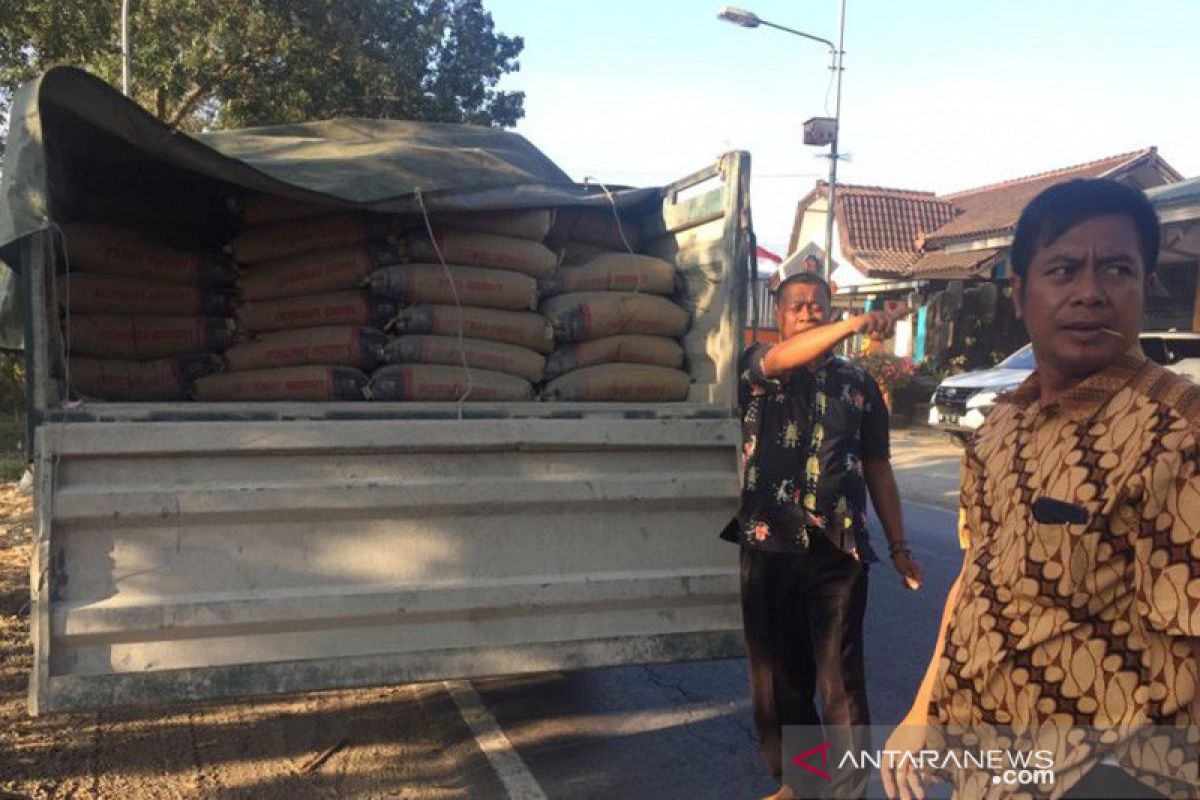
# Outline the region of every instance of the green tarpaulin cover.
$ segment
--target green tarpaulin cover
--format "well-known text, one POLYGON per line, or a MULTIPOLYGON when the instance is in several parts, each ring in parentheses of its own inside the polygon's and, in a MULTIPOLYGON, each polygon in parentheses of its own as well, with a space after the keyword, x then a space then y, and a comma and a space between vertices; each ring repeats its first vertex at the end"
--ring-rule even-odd
MULTIPOLYGON (((63 171, 63 153, 71 153, 76 163, 92 151, 105 169, 142 168, 148 163, 187 171, 238 189, 314 201, 337 201, 370 211, 408 213, 418 211, 417 192, 429 210, 486 210, 579 205, 607 205, 610 201, 598 186, 577 184, 524 137, 504 130, 474 126, 375 119, 340 119, 193 135, 171 129, 102 81, 76 68, 55 68, 20 89, 14 99, 0 185, 0 255, 8 266, 20 269, 18 241, 61 221, 55 214, 76 182, 63 171)), ((20 347, 22 335, 16 275, 6 268, 0 276, 0 347, 20 347)), ((660 193, 655 189, 623 189, 611 195, 618 206, 636 205, 660 193)))

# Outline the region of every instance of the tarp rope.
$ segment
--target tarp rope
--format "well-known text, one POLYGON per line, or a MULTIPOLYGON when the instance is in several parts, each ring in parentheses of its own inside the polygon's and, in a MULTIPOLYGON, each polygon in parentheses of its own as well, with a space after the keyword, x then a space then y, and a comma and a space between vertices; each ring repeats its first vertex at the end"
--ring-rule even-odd
POLYGON ((456 410, 459 421, 463 419, 464 413, 464 404, 471 395, 473 388, 473 375, 465 353, 464 332, 464 322, 461 303, 456 284, 447 264, 434 231, 431 220, 420 188, 415 189, 415 196, 421 211, 427 234, 447 280, 451 288, 456 310, 456 323, 459 354, 466 378, 466 387, 464 393, 456 400, 456 410))
MULTIPOLYGON (((637 255, 625 233, 623 224, 614 198, 610 190, 604 183, 589 176, 585 176, 584 183, 594 183, 602 189, 609 204, 620 238, 626 249, 630 254, 637 255)), ((623 331, 635 312, 628 302, 621 301, 622 315, 621 326, 623 331)), ((637 268, 637 281, 631 293, 635 295, 639 294, 644 282, 645 274, 643 267, 638 263, 637 268)))

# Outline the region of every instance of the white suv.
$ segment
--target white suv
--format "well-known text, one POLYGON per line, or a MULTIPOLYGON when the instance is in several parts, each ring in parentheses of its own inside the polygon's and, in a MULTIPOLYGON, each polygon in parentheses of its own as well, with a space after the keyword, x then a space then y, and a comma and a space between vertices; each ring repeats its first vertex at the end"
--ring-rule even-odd
MULTIPOLYGON (((963 440, 981 426, 994 405, 997 394, 1016 389, 1037 367, 1031 345, 1026 345, 992 368, 965 373, 949 377, 940 384, 931 400, 928 422, 930 426, 950 433, 959 440, 963 440)), ((1147 332, 1140 335, 1142 347, 1147 357, 1200 384, 1200 333, 1182 332, 1147 332)))

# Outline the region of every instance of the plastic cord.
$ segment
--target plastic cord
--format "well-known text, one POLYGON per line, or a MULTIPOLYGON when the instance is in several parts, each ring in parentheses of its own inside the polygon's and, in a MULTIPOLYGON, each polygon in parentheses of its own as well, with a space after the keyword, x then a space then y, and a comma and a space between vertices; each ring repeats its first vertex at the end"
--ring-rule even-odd
POLYGON ((462 308, 457 288, 435 235, 429 214, 424 201, 422 192, 419 187, 415 189, 415 196, 423 216, 425 228, 451 289, 457 313, 457 335, 461 362, 465 372, 467 381, 466 391, 456 401, 456 409, 459 420, 463 420, 464 412, 463 405, 470 395, 473 389, 473 376, 465 354, 464 327, 462 308))
MULTIPOLYGON (((599 186, 603 191, 612 211, 617 230, 622 242, 630 254, 636 254, 624 232, 623 225, 613 195, 605 184, 591 177, 585 177, 585 183, 592 182, 599 186)), ((633 314, 633 309, 622 302, 623 310, 622 329, 633 314)), ((635 295, 639 293, 643 282, 643 272, 639 265, 638 270, 638 279, 632 291, 635 295)))
MULTIPOLYGON (((592 177, 584 177, 584 183, 594 183, 602 189, 610 205, 620 238, 626 249, 631 254, 636 254, 625 234, 622 222, 613 195, 606 185, 592 177)), ((639 268, 639 274, 638 283, 633 290, 635 293, 639 291, 642 283, 642 274, 639 268)))

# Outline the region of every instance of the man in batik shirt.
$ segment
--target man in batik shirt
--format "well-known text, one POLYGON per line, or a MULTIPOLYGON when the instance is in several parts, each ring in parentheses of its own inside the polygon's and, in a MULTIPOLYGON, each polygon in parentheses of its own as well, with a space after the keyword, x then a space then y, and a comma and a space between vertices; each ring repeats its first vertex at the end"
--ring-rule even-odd
MULTIPOLYGON (((887 536, 891 560, 912 589, 920 586, 921 574, 905 542, 898 492, 889 461, 888 411, 876 382, 865 370, 831 354, 833 346, 858 333, 886 338, 897 315, 879 311, 832 323, 830 286, 816 274, 802 272, 785 279, 776 290, 780 344, 751 346, 741 357, 740 404, 743 417, 743 500, 738 514, 722 535, 741 544, 742 605, 756 725, 763 756, 776 779, 781 779, 781 727, 834 725, 857 746, 865 747, 869 720, 863 662, 863 619, 866 605, 868 565, 877 559, 867 539, 866 502, 870 495, 887 536), (819 689, 823 707, 818 716, 814 696, 819 689)), ((865 788, 865 774, 838 775, 841 785, 781 788, 775 797, 809 796, 818 789, 836 796, 860 796, 865 788)))
MULTIPOLYGON (((1029 203, 1018 223, 1011 252, 1014 302, 1031 338, 1038 368, 1026 382, 998 404, 965 452, 961 493, 965 557, 962 572, 950 591, 932 661, 905 723, 889 740, 888 749, 912 752, 981 735, 992 748, 1027 753, 1035 747, 1052 753, 1054 780, 1023 786, 1006 785, 984 769, 956 769, 949 773, 958 797, 1200 798, 1200 754, 1197 749, 1197 644, 1200 626, 1200 387, 1147 360, 1138 345, 1146 290, 1157 260, 1161 230, 1154 210, 1141 192, 1113 181, 1088 179, 1052 186, 1029 203)), ((922 778, 903 757, 883 777, 890 796, 916 794, 922 778)))

